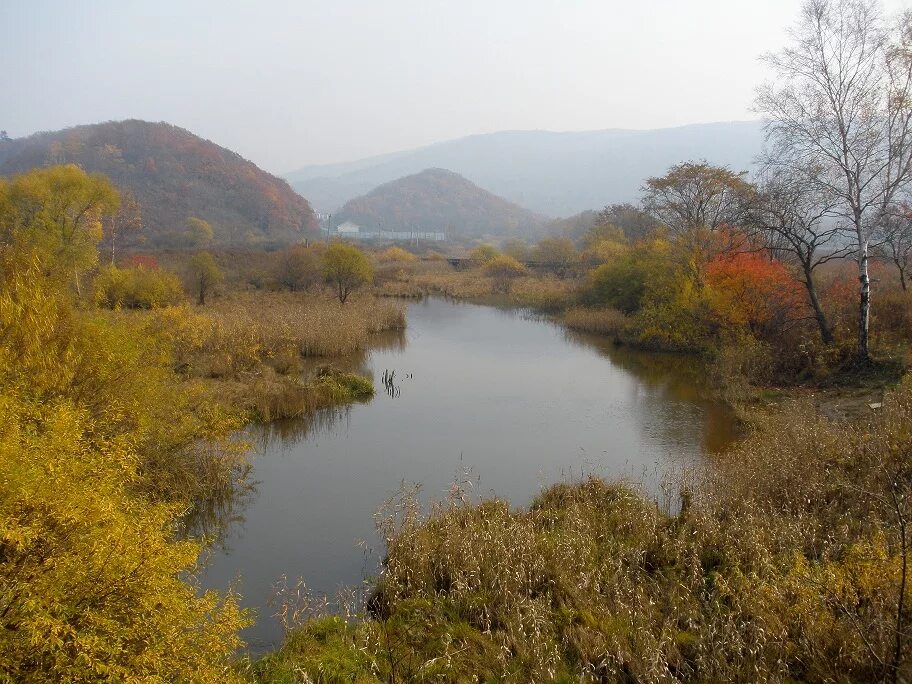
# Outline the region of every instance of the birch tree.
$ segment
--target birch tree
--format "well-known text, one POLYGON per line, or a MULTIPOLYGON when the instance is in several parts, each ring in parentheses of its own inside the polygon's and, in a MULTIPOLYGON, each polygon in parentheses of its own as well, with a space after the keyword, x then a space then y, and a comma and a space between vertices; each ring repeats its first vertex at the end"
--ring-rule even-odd
POLYGON ((872 237, 912 176, 912 66, 908 15, 890 30, 875 0, 807 0, 787 48, 763 58, 775 73, 775 81, 759 88, 755 107, 767 118, 767 150, 763 162, 770 171, 792 172, 814 169, 813 184, 839 199, 831 211, 853 244, 859 278, 858 353, 861 360, 869 360, 869 328, 871 293, 868 266, 872 237))

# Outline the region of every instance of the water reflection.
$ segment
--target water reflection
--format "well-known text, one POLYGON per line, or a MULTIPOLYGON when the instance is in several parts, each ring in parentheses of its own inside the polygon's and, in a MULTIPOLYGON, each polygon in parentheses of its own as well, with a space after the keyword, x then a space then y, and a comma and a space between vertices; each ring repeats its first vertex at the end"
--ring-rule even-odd
POLYGON ((246 433, 249 440, 253 443, 257 454, 262 455, 278 451, 289 451, 305 440, 319 435, 331 433, 339 423, 348 424, 352 407, 333 407, 321 409, 310 415, 293 418, 283 418, 269 423, 250 426, 246 433))
POLYGON ((655 494, 661 490, 662 473, 671 465, 688 468, 705 452, 723 447, 734 435, 734 418, 704 396, 700 364, 684 357, 645 353, 616 347, 603 337, 575 334, 519 311, 430 299, 410 304, 406 332, 379 336, 369 354, 333 361, 334 366, 373 375, 378 391, 372 402, 252 429, 250 435, 257 448, 253 458, 256 493, 239 505, 221 507, 230 520, 222 549, 215 550, 202 578, 205 586, 224 588, 240 576, 245 603, 267 617, 245 634, 254 651, 275 644, 282 636, 266 605, 277 578, 302 576, 312 590, 332 595, 340 585, 355 585, 376 569, 376 555, 366 556, 360 543, 377 548, 372 513, 405 481, 420 482, 427 497, 442 498, 453 481, 468 469, 477 477, 476 494, 495 493, 523 506, 548 483, 592 473, 640 481, 655 494), (393 378, 394 393, 382 392, 383 373, 393 378))

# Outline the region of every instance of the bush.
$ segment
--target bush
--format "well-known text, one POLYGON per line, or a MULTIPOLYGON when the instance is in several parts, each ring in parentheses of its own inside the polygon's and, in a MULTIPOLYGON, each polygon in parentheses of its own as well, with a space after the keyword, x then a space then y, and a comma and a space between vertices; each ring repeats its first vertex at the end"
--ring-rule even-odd
POLYGON ((220 452, 239 423, 204 396, 184 387, 162 361, 167 351, 155 335, 143 334, 118 315, 79 311, 38 272, 4 272, 0 284, 0 411, 4 417, 0 430, 0 604, 0 681, 236 681, 230 662, 241 643, 236 632, 249 623, 233 596, 199 591, 185 578, 196 567, 201 545, 174 537, 181 516, 195 496, 225 483, 220 452), (216 469, 218 482, 204 479, 216 469))
POLYGON ((526 268, 514 258, 508 255, 501 254, 492 258, 485 262, 482 270, 484 274, 493 279, 496 289, 501 292, 509 292, 512 281, 516 278, 526 273, 526 268))
POLYGON ((469 258, 482 264, 486 263, 498 255, 498 251, 493 245, 487 244, 480 244, 472 249, 469 254, 469 258))
POLYGON ((377 255, 377 259, 382 263, 388 263, 411 262, 416 261, 418 257, 410 252, 398 246, 393 246, 384 250, 377 255))
POLYGON ((158 269, 151 269, 141 265, 132 267, 120 268, 109 266, 100 269, 93 283, 96 305, 108 308, 140 308, 147 309, 175 304, 182 299, 184 294, 179 278, 170 272, 158 269))
POLYGON ((586 304, 592 306, 607 306, 628 314, 634 313, 640 309, 647 286, 646 271, 629 256, 597 267, 588 273, 581 294, 581 300, 586 304))
POLYGON ((320 257, 320 251, 316 248, 303 245, 293 245, 278 253, 273 270, 274 277, 279 286, 294 292, 308 289, 321 281, 322 275, 320 257))

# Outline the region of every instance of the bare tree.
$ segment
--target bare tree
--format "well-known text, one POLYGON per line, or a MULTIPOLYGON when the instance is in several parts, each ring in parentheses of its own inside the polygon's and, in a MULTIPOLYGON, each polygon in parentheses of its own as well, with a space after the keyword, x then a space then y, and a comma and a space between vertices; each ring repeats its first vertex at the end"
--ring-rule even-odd
POLYGON ((882 223, 882 237, 881 252, 896 266, 903 291, 907 291, 909 269, 912 264, 912 207, 904 204, 889 213, 882 223))
POLYGON ((799 21, 791 35, 791 46, 763 58, 776 74, 776 81, 759 88, 755 107, 768 118, 766 168, 792 172, 814 169, 813 183, 839 200, 833 211, 853 240, 859 275, 859 318, 858 351, 863 361, 869 358, 870 281, 868 265, 872 236, 912 175, 912 64, 908 20, 904 21, 892 37, 875 0, 808 0, 803 6, 799 21))
POLYGON ((819 300, 814 275, 815 270, 826 262, 844 257, 854 249, 840 242, 841 232, 839 223, 829 217, 838 199, 821 188, 813 181, 813 175, 780 173, 761 181, 757 194, 753 220, 758 227, 768 235, 767 244, 771 252, 781 259, 793 262, 800 270, 800 278, 806 289, 809 304, 813 312, 823 342, 829 345, 833 340, 833 333, 819 300))

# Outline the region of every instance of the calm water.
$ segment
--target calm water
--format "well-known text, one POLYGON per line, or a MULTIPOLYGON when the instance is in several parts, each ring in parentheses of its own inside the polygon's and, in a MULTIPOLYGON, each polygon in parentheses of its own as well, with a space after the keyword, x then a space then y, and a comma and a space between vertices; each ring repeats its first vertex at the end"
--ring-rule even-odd
POLYGON ((333 594, 340 585, 353 585, 375 572, 379 550, 371 514, 405 482, 420 482, 427 497, 443 498, 450 484, 469 468, 478 494, 494 493, 524 505, 547 483, 594 473, 654 483, 657 471, 723 447, 734 437, 734 420, 721 406, 701 399, 700 367, 686 358, 617 349, 603 338, 569 333, 557 326, 516 311, 433 299, 409 305, 407 332, 378 340, 379 347, 349 364, 374 376, 378 394, 372 402, 307 421, 284 422, 254 432, 251 437, 260 445, 253 459, 255 490, 222 514, 228 522, 222 544, 214 548, 203 578, 204 586, 224 588, 237 579, 246 604, 257 609, 260 620, 245 636, 254 652, 280 641, 281 631, 267 602, 278 576, 302 577, 312 590, 333 594), (383 370, 395 371, 395 397, 384 392, 383 370))

